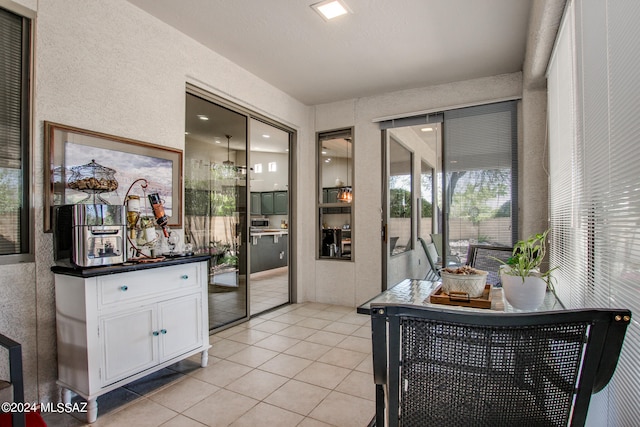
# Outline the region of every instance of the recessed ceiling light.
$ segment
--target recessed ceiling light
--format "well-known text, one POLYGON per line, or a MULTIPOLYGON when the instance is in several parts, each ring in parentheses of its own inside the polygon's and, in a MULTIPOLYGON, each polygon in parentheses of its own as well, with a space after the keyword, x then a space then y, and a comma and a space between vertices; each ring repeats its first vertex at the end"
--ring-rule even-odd
POLYGON ((201 115, 197 115, 197 117, 201 120, 205 121, 209 120, 209 117, 205 115, 199 114, 201 115))
POLYGON ((350 12, 348 6, 341 0, 327 0, 311 5, 311 6, 321 17, 327 21, 350 12))
POLYGON ((424 127, 426 128, 421 128, 421 131, 424 132, 430 132, 434 130, 432 127, 424 127))
POLYGON ((189 135, 191 133, 186 131, 185 130, 185 135, 189 135))
POLYGON ((262 137, 265 138, 270 138, 270 135, 266 134, 263 134, 262 137))

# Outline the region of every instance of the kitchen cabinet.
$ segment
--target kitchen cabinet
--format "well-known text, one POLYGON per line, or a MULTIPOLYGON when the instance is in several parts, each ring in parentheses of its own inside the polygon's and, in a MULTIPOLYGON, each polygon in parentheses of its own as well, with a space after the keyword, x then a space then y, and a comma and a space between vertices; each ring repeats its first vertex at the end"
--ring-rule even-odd
POLYGON ((117 267, 108 274, 88 276, 67 274, 54 268, 56 308, 58 363, 58 383, 63 389, 64 404, 71 401, 71 391, 88 400, 87 421, 94 422, 97 416, 97 397, 128 383, 200 352, 202 366, 207 366, 209 345, 208 332, 207 283, 208 263, 204 257, 194 257, 197 261, 166 265, 160 263, 138 270, 118 272, 117 267))
POLYGON ((274 212, 274 192, 261 192, 261 215, 272 215, 274 212))
POLYGON ((252 235, 251 244, 251 269, 251 273, 263 271, 286 266, 288 265, 288 234, 284 233, 260 233, 252 235))
POLYGON ((274 193, 274 200, 273 202, 274 206, 273 213, 277 215, 288 215, 288 192, 284 191, 279 191, 274 193))
POLYGON ((263 215, 288 215, 288 191, 276 191, 274 192, 264 192, 260 193, 260 206, 261 208, 259 213, 263 215))
POLYGON ((250 214, 253 215, 259 215, 262 213, 261 210, 261 205, 262 201, 260 192, 251 192, 250 195, 250 214))

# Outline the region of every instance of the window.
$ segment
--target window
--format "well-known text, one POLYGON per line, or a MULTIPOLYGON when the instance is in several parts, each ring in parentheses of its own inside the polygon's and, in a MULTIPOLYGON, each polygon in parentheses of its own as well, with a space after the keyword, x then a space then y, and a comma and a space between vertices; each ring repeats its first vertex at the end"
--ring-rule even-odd
POLYGON ((0 145, 0 263, 7 264, 30 259, 30 215, 29 144, 29 137, 30 51, 30 21, 5 9, 0 8, 0 52, 2 52, 2 65, 0 72, 0 145))
POLYGON ((318 210, 319 214, 318 259, 352 260, 352 232, 353 224, 352 203, 354 195, 353 190, 353 146, 352 129, 344 129, 340 130, 323 132, 317 134, 318 184, 318 210))
POLYGON ((388 185, 389 191, 389 219, 388 230, 390 242, 389 249, 391 255, 396 255, 413 249, 413 229, 412 220, 414 216, 412 213, 413 197, 413 153, 392 136, 389 141, 389 181, 388 185))

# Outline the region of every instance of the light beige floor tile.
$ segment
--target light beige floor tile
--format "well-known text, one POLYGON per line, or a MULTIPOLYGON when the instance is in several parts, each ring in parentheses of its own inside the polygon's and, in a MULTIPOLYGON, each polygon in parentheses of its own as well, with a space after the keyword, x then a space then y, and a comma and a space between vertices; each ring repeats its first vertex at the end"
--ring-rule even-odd
POLYGON ((257 404, 259 401, 234 392, 222 389, 185 411, 183 414, 204 424, 211 427, 218 427, 227 426, 239 418, 257 404))
POLYGON ((246 322, 240 324, 216 333, 215 335, 224 338, 228 337, 241 331, 242 330, 247 328, 246 322))
POLYGON ((271 333, 258 330, 252 328, 248 328, 244 330, 232 335, 227 337, 228 341, 229 340, 235 341, 251 345, 257 342, 270 336, 271 333))
POLYGON ((325 310, 326 311, 330 312, 351 313, 356 311, 356 309, 352 307, 335 305, 328 305, 325 310))
POLYGON ((332 332, 346 335, 350 335, 354 333, 359 327, 358 325, 340 322, 333 322, 322 329, 325 331, 332 332))
POLYGON ((251 346, 233 355, 232 359, 234 362, 253 367, 257 367, 274 357, 278 354, 278 352, 255 346, 251 346))
POLYGON ((310 328, 315 329, 322 329, 324 328, 332 322, 329 320, 321 319, 310 317, 309 317, 297 323, 296 325, 310 328))
MULTIPOLYGON (((165 407, 146 398, 143 398, 136 401, 132 404, 116 412, 106 414, 101 417, 99 416, 96 422, 90 425, 98 427, 120 427, 124 425, 147 426, 158 426, 175 417, 178 413, 165 407)), ((100 414, 98 409, 98 416, 100 414)))
POLYGON ((265 402, 303 415, 307 415, 329 394, 330 390, 325 388, 299 381, 291 380, 275 391, 265 399, 265 402))
POLYGON ((306 317, 312 317, 316 314, 317 314, 322 310, 313 309, 308 307, 310 306, 306 305, 305 306, 295 309, 289 313, 293 314, 306 317))
POLYGON ((223 387, 251 371, 253 369, 248 366, 239 364, 225 360, 221 361, 195 372, 192 377, 220 387, 223 387))
POLYGON ((259 369, 269 372, 287 377, 292 378, 305 368, 311 364, 312 360, 284 354, 279 354, 259 367, 259 369))
POLYGON ((256 343, 255 346, 275 351, 281 352, 285 350, 302 341, 300 339, 292 338, 275 334, 267 338, 256 343))
POLYGON ((337 347, 343 348, 368 354, 370 354, 372 350, 372 344, 370 339, 362 338, 353 336, 349 336, 335 346, 337 347))
POLYGON ((370 357, 370 355, 350 350, 339 348, 333 348, 319 358, 318 361, 321 362, 350 369, 354 369, 363 361, 365 357, 370 357))
POLYGON ((180 414, 165 423, 160 426, 162 427, 207 427, 203 424, 180 414))
POLYGON ((373 374, 373 363, 372 356, 370 355, 364 359, 355 369, 356 371, 371 374, 373 374))
POLYGON ((223 359, 228 357, 248 347, 248 345, 240 342, 224 339, 224 340, 214 343, 208 351, 209 355, 217 357, 223 359))
POLYGON ((215 392, 220 388, 209 383, 190 377, 188 377, 183 380, 179 381, 174 384, 155 393, 150 395, 149 399, 177 412, 181 412, 192 406, 215 392))
POLYGON ((233 391, 258 400, 262 400, 277 389, 287 382, 288 378, 278 375, 260 370, 253 370, 225 387, 225 389, 233 391))
POLYGON ((331 305, 323 303, 310 302, 305 304, 305 307, 313 310, 322 311, 327 310, 331 307, 335 307, 331 305))
POLYGON ((343 312, 322 311, 317 313, 314 317, 318 318, 332 321, 336 321, 342 317, 345 316, 345 312, 343 312))
POLYGON ((345 323, 351 323, 362 326, 366 324, 369 324, 370 318, 371 317, 361 314, 359 314, 355 312, 351 313, 349 313, 340 318, 339 321, 345 323))
POLYGON ((351 371, 348 369, 326 364, 318 362, 313 362, 313 363, 296 375, 294 379, 316 385, 322 387, 332 389, 336 387, 351 371))
POLYGON ((289 313, 284 313, 279 316, 272 318, 272 320, 280 322, 287 323, 293 325, 306 318, 305 316, 302 316, 289 313))
POLYGON ((373 375, 364 372, 352 371, 338 386, 335 390, 350 395, 371 400, 375 400, 375 385, 373 375))
POLYGON ((314 329, 308 328, 295 325, 293 325, 277 333, 279 335, 297 339, 305 339, 317 331, 314 329))
POLYGON ((307 341, 330 346, 335 346, 342 341, 348 336, 336 333, 322 330, 323 331, 318 331, 306 338, 305 341, 307 341))
POLYGON ((360 327, 354 332, 350 335, 361 337, 362 338, 371 339, 372 335, 372 331, 370 326, 369 325, 365 325, 360 327))
POLYGON ((375 403, 372 401, 333 391, 310 413, 310 417, 330 424, 335 426, 342 427, 367 426, 375 414, 375 403))
POLYGON ((246 322, 246 327, 255 329, 255 327, 262 323, 263 323, 268 319, 264 319, 259 317, 255 317, 253 318, 252 318, 246 322))
POLYGON ((334 427, 329 424, 319 421, 309 417, 307 417, 296 427, 334 427))
POLYGON ((303 416, 265 403, 260 403, 254 407, 242 416, 230 426, 235 427, 275 426, 282 427, 295 427, 303 420, 303 416))
POLYGON ((275 333, 287 328, 291 325, 290 324, 269 320, 265 320, 261 323, 251 327, 251 329, 271 333, 275 333))
POLYGON ((303 341, 288 349, 284 352, 285 354, 316 360, 330 350, 333 347, 325 345, 303 341))

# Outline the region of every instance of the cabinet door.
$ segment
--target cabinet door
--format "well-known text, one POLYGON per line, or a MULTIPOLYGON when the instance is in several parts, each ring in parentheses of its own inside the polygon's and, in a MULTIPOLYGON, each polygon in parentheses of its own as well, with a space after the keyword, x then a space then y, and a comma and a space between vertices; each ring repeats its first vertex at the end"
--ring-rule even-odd
POLYGON ((250 197, 251 195, 250 205, 251 203, 250 212, 253 215, 257 215, 261 214, 261 193, 259 192, 251 192, 250 197))
POLYGON ((269 215, 273 214, 274 208, 274 193, 272 192, 264 192, 262 193, 261 194, 261 213, 264 215, 269 215))
POLYGON ((102 360, 102 372, 101 379, 104 386, 121 379, 139 372, 157 363, 157 338, 154 334, 155 305, 102 317, 100 321, 100 329, 102 360))
POLYGON ((158 329, 160 339, 159 343, 160 347, 160 362, 177 356, 202 345, 202 308, 201 294, 194 294, 185 297, 167 301, 159 304, 158 315, 158 329))
POLYGON ((288 214, 288 192, 284 191, 280 191, 278 192, 274 192, 274 214, 280 215, 284 215, 288 214))
POLYGON ((327 203, 337 203, 338 201, 338 194, 340 190, 340 188, 328 188, 327 191, 327 203))

